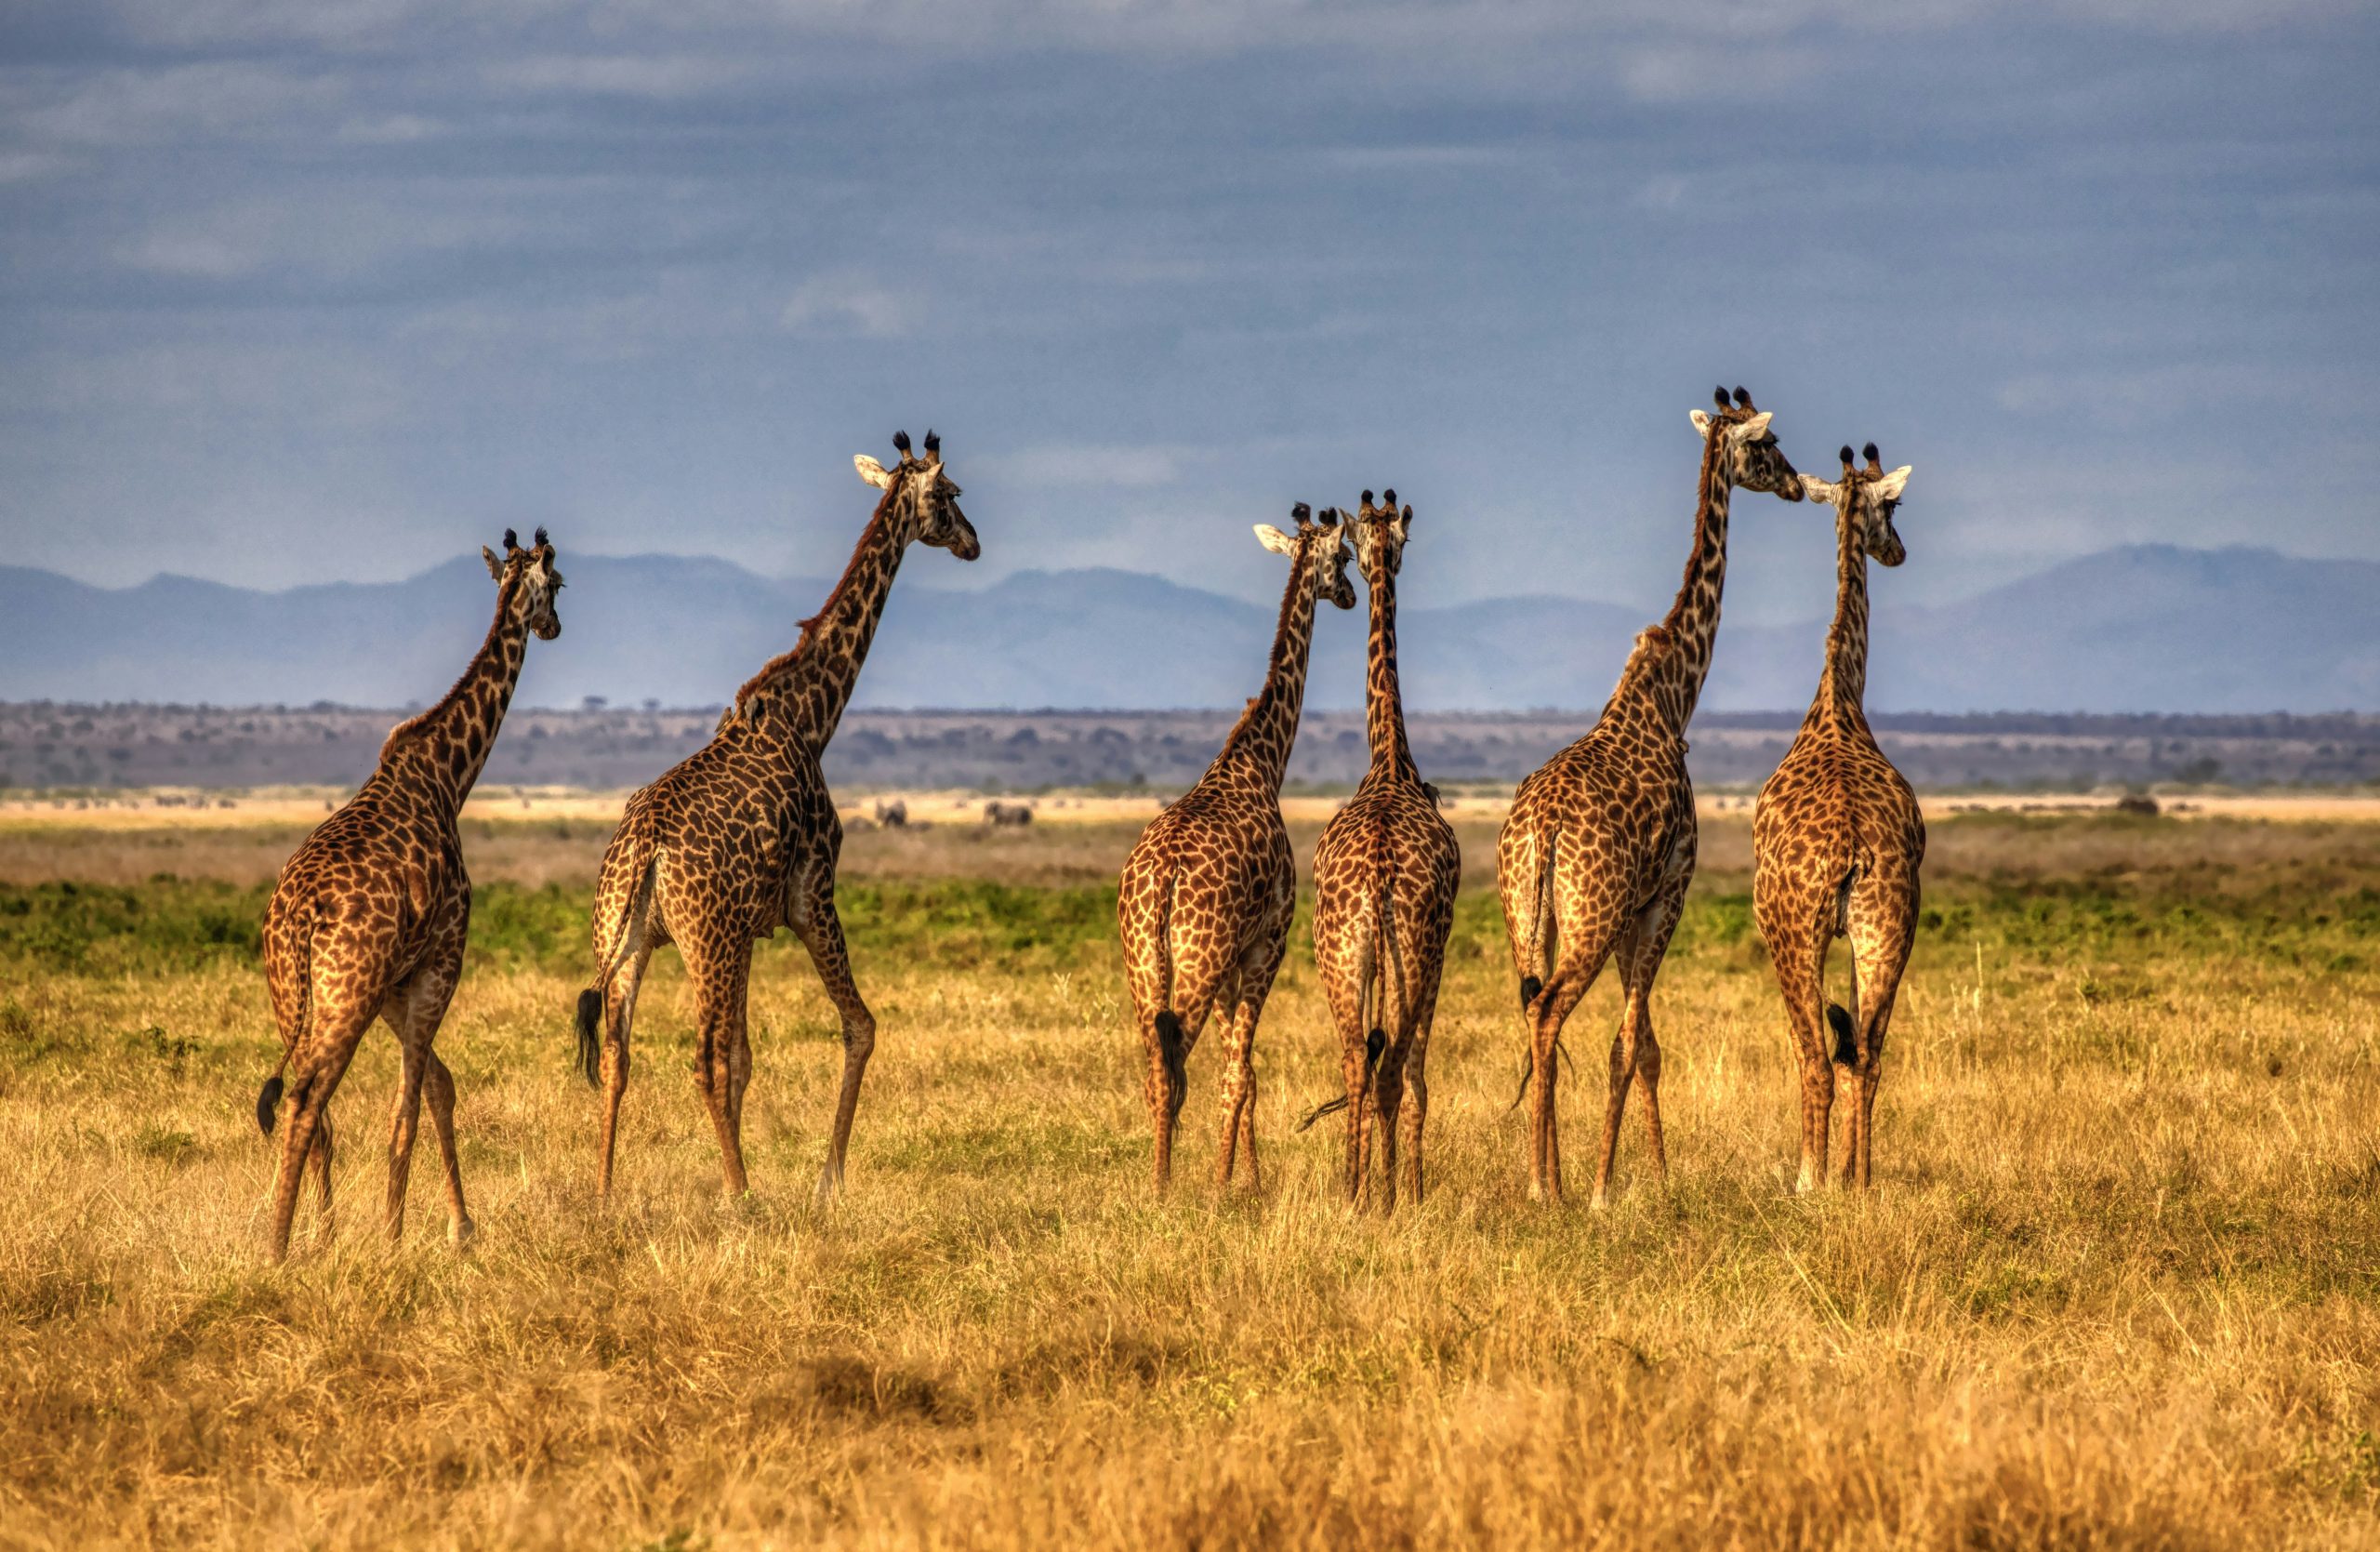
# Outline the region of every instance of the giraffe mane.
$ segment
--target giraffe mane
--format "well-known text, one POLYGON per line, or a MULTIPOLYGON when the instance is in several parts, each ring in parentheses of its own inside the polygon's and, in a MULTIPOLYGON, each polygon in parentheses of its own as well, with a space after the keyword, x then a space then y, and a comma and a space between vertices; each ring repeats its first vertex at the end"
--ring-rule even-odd
POLYGON ((385 738, 377 761, 384 764, 405 738, 423 730, 451 705, 460 698, 478 675, 480 667, 503 630, 523 575, 523 566, 508 562, 500 585, 494 618, 482 643, 446 693, 426 709, 394 726, 385 738))
MULTIPOLYGON (((1265 685, 1268 690, 1279 673, 1289 618, 1296 604, 1299 585, 1303 582, 1318 530, 1302 527, 1297 535, 1291 556, 1291 585, 1285 590, 1276 618, 1276 630, 1268 657, 1265 685)), ((1250 697, 1227 736, 1218 760, 1233 751, 1266 696, 1263 691, 1250 697)))
POLYGON ((890 523, 890 506, 904 482, 897 479, 888 485, 853 550, 842 573, 815 614, 799 621, 798 641, 791 649, 769 660, 736 691, 730 711, 738 711, 751 699, 777 684, 800 666, 813 647, 818 628, 853 585, 863 556, 869 552, 879 524, 890 523))

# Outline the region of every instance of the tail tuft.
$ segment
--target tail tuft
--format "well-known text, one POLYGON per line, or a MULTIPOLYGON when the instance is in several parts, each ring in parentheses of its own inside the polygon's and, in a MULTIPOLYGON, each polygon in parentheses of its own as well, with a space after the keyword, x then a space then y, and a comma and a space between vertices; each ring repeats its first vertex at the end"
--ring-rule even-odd
POLYGON ((603 1009, 603 998, 599 990, 591 988, 581 991, 576 1004, 575 1024, 578 1063, 590 1088, 599 1085, 600 1030, 603 1009))
POLYGON ((1841 1005, 1830 1002, 1827 1008, 1827 1019, 1835 1035, 1835 1046, 1831 1060, 1836 1064, 1847 1067, 1855 1066, 1858 1060, 1852 1017, 1841 1005))
POLYGON ((1543 984, 1538 976, 1530 975, 1522 977, 1519 989, 1521 1005, 1524 1013, 1531 1006, 1542 990, 1543 984))
POLYGON ((1170 1102, 1169 1123, 1176 1122, 1186 1093, 1186 1061, 1183 1027, 1179 1015, 1170 1009, 1156 1015, 1155 1027, 1159 1045, 1159 1053, 1168 1085, 1170 1102))
POLYGON ((262 1133, 269 1137, 274 1133, 277 1109, 284 1092, 284 1078, 279 1072, 264 1081, 257 1101, 256 1117, 262 1133))
POLYGON ((1307 1131, 1323 1117, 1347 1108, 1349 1102, 1343 1094, 1324 1103, 1312 1111, 1299 1123, 1295 1130, 1301 1133, 1307 1131))

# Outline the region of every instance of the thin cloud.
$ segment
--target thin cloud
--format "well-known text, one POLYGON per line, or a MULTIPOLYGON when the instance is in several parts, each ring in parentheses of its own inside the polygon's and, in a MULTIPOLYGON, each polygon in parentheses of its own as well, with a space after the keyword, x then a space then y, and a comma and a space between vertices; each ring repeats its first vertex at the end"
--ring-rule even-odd
POLYGON ((814 276, 801 284, 785 304, 779 318, 781 326, 792 333, 822 336, 853 335, 867 338, 893 338, 908 334, 915 325, 915 306, 863 272, 844 271, 814 276))

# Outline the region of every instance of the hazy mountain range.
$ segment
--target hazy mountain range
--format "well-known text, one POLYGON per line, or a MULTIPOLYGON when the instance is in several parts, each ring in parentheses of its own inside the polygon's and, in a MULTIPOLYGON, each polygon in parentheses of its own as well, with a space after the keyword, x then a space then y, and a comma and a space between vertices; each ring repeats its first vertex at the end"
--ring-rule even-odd
MULTIPOLYGON (((2300 711, 2380 709, 2380 563, 2297 559, 2257 548, 2198 550, 2161 545, 2112 548, 1944 606, 1876 608, 1869 705, 1884 710, 2300 711)), ((400 582, 318 584, 274 594, 167 575, 127 589, 99 589, 46 571, 0 566, 0 698, 246 704, 331 702, 391 709, 437 697, 486 629, 494 589, 475 555, 400 582)), ((1272 608, 1128 571, 1020 572, 978 591, 938 590, 908 577, 897 588, 858 693, 864 706, 1144 709, 1236 706, 1258 687, 1274 622, 1272 608)), ((524 705, 575 706, 586 696, 680 706, 721 704, 757 666, 787 647, 830 586, 825 579, 769 579, 710 557, 582 555, 568 563, 562 641, 533 644, 520 696, 524 705)), ((1527 595, 1400 612, 1406 694, 1416 710, 1598 708, 1638 630, 1655 616, 1645 607, 1527 595)), ((1820 662, 1824 620, 1782 626, 1724 624, 1706 708, 1763 710, 1805 705, 1820 662)), ((1354 616, 1321 622, 1309 703, 1320 709, 1360 704, 1364 637, 1361 603, 1354 616)))

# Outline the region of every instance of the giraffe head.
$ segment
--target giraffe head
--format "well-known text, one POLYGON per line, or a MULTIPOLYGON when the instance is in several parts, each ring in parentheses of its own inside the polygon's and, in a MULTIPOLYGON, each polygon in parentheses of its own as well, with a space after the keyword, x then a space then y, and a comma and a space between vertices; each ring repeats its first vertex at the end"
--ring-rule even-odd
POLYGON ((1863 448, 1865 467, 1856 465, 1849 446, 1841 447, 1842 479, 1834 484, 1804 475, 1806 499, 1832 504, 1840 523, 1863 553, 1888 567, 1900 565, 1905 558, 1905 548, 1892 522, 1911 469, 1905 465, 1888 472, 1882 468, 1876 445, 1871 442, 1863 448))
POLYGON ((1395 577, 1400 569, 1402 550, 1408 540, 1413 513, 1409 504, 1400 509, 1395 490, 1388 489, 1380 506, 1375 506, 1372 491, 1363 491, 1359 511, 1352 521, 1358 566, 1368 583, 1395 577))
POLYGON ((500 559, 494 550, 483 546, 483 557, 491 575, 500 584, 500 594, 509 588, 513 615, 541 640, 553 641, 562 632, 554 598, 565 582, 554 564, 555 551, 542 526, 536 531, 530 548, 520 547, 515 531, 509 528, 504 534, 505 555, 500 559))
POLYGON ((1696 431, 1716 444, 1715 471, 1731 487, 1771 493, 1790 501, 1803 499, 1801 478, 1780 449, 1770 429, 1771 413, 1756 411, 1746 389, 1736 387, 1732 405, 1726 388, 1715 389, 1716 414, 1699 409, 1689 412, 1696 431))
POLYGON ((1256 524, 1254 532, 1265 549, 1291 557, 1293 565, 1304 565, 1314 599, 1327 600, 1342 610, 1352 610, 1356 598, 1346 569, 1351 554, 1337 510, 1327 510, 1317 522, 1305 502, 1293 507, 1294 536, 1269 524, 1256 524))
POLYGON ((900 455, 899 462, 890 471, 867 455, 855 456, 854 464, 860 478, 887 492, 885 502, 913 539, 945 550, 964 561, 974 561, 980 554, 979 539, 957 502, 961 492, 944 471, 938 435, 931 430, 925 435, 922 457, 914 456, 906 431, 896 432, 893 443, 900 455))

